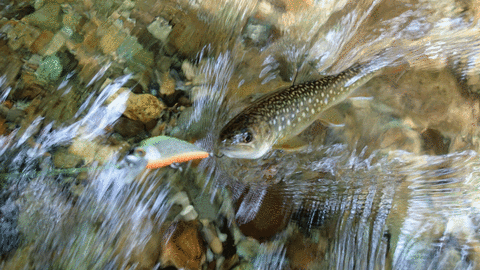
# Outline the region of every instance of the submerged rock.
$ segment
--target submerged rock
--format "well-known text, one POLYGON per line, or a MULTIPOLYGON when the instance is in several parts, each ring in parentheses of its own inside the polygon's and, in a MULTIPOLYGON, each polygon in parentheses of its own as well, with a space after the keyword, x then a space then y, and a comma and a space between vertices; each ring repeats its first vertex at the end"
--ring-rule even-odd
POLYGON ((314 269, 312 267, 315 261, 322 261, 325 253, 319 250, 317 245, 308 239, 306 239, 301 233, 297 233, 292 236, 288 243, 286 247, 287 248, 286 255, 289 260, 290 266, 293 269, 314 269))
POLYGON ((133 137, 142 133, 145 131, 145 125, 140 121, 133 120, 124 116, 121 116, 117 121, 114 126, 114 130, 123 136, 129 138, 129 137, 133 137))
POLYGON ((173 266, 179 269, 200 269, 206 260, 206 249, 204 241, 201 236, 199 229, 199 225, 198 221, 178 221, 170 224, 163 236, 162 253, 160 259, 162 267, 169 266, 173 266))
POLYGON ((88 140, 76 138, 72 143, 68 149, 68 153, 78 156, 83 158, 86 164, 90 164, 94 161, 98 161, 101 165, 102 164, 109 161, 130 147, 126 142, 122 145, 101 145, 100 143, 88 140))
POLYGON ((22 22, 15 21, 11 21, 7 26, 2 28, 7 33, 8 43, 9 47, 13 50, 17 50, 23 47, 30 47, 34 42, 40 34, 40 32, 37 28, 22 22))
POLYGON ((423 144, 424 150, 425 151, 429 154, 438 155, 446 154, 448 153, 449 141, 445 139, 444 138, 441 133, 437 130, 431 129, 427 128, 429 129, 426 129, 421 132, 421 136, 423 140, 423 144))
POLYGON ((419 134, 413 130, 402 126, 392 127, 385 131, 379 138, 380 142, 379 147, 385 150, 402 150, 407 151, 413 153, 420 154, 421 148, 421 139, 419 134))
POLYGON ((18 212, 19 212, 18 208, 12 200, 8 200, 0 209, 0 256, 4 255, 9 252, 13 250, 18 247, 19 241, 19 232, 16 227, 17 227, 18 212))
POLYGON ((167 23, 169 22, 160 17, 147 26, 147 30, 156 38, 160 40, 163 44, 166 44, 168 36, 172 30, 172 26, 167 23))
POLYGON ((169 73, 164 73, 161 80, 160 93, 163 95, 171 95, 175 93, 175 80, 171 77, 169 73))
POLYGON ((60 14, 61 10, 60 4, 56 3, 45 3, 42 7, 36 10, 35 12, 24 17, 23 20, 42 29, 54 30, 58 30, 61 26, 61 18, 60 14))
POLYGON ((133 120, 137 120, 142 122, 145 124, 159 117, 162 110, 166 108, 164 104, 154 96, 150 94, 135 94, 131 93, 127 102, 127 107, 123 114, 127 117, 133 120))
POLYGON ((39 81, 51 82, 55 81, 59 78, 63 68, 58 57, 54 55, 44 57, 35 73, 39 81))
POLYGON ((287 227, 292 211, 293 206, 291 203, 291 199, 283 195, 280 187, 270 187, 265 190, 255 190, 252 188, 247 189, 240 197, 236 204, 237 213, 236 215, 238 224, 241 231, 244 235, 253 237, 255 239, 261 242, 266 241, 287 227), (256 208, 259 203, 260 205, 256 208))
POLYGON ((74 154, 68 153, 68 151, 63 149, 59 149, 53 156, 53 162, 56 168, 73 168, 77 166, 81 163, 82 159, 82 158, 74 154))

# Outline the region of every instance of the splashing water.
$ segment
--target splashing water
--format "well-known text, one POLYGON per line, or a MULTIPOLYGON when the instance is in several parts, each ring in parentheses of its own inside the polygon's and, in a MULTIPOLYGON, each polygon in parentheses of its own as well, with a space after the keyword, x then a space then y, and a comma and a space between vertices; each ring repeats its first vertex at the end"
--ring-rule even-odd
MULTIPOLYGON (((274 149, 262 159, 247 161, 211 157, 202 161, 195 172, 201 175, 205 192, 210 192, 212 203, 216 193, 224 192, 236 181, 257 186, 244 196, 243 202, 230 217, 230 224, 242 225, 254 221, 266 197, 267 188, 272 186, 288 204, 292 217, 285 234, 278 234, 262 245, 252 264, 257 269, 283 269, 296 262, 287 256, 289 246, 283 240, 291 229, 310 238, 319 253, 311 269, 446 269, 475 269, 480 265, 478 223, 480 216, 477 109, 464 105, 477 100, 457 94, 461 85, 473 96, 477 95, 480 51, 478 12, 469 17, 449 1, 376 1, 354 2, 340 1, 307 1, 308 8, 297 14, 294 7, 271 7, 283 11, 269 23, 276 25, 280 34, 262 46, 251 48, 243 43, 242 29, 257 8, 266 3, 258 1, 225 2, 219 15, 203 17, 235 34, 233 45, 226 50, 208 47, 198 58, 199 73, 204 78, 191 92, 193 107, 182 132, 186 136, 199 128, 197 144, 210 151, 214 149, 218 130, 246 104, 237 102, 255 94, 269 92, 286 85, 298 75, 299 80, 315 79, 320 74, 335 74, 357 62, 365 62, 373 69, 386 66, 400 58, 410 66, 407 72, 422 80, 418 85, 402 81, 403 73, 393 79, 385 75, 360 89, 355 95, 370 97, 361 102, 353 99, 339 105, 332 114, 342 124, 306 131, 307 144, 303 149, 274 149), (445 154, 432 154, 426 146, 432 139, 423 139, 425 129, 437 129, 444 137, 437 144, 450 140, 445 154), (427 87, 437 80, 447 86, 439 96, 432 96, 427 87), (426 70, 438 76, 431 80, 421 72, 426 70), (465 137, 469 140, 464 148, 458 146, 465 137), (449 73, 456 81, 441 80, 449 73), (452 103, 440 103, 443 95, 452 103), (424 110, 432 102, 438 102, 429 107, 433 112, 424 110)), ((92 140, 108 136, 107 130, 123 113, 129 94, 117 92, 132 76, 121 76, 98 93, 94 92, 87 96, 69 124, 58 127, 39 116, 24 130, 16 129, 7 136, 0 136, 0 153, 1 171, 8 174, 0 184, 7 187, 8 195, 0 194, 1 202, 17 203, 20 210, 1 208, 2 213, 17 211, 20 227, 9 231, 11 235, 21 232, 30 245, 22 246, 24 253, 33 254, 26 263, 38 268, 69 269, 123 269, 134 268, 128 258, 136 257, 153 240, 171 207, 169 200, 172 178, 167 172, 154 177, 118 167, 118 155, 103 169, 88 173, 85 189, 72 199, 59 184, 70 179, 65 175, 53 175, 49 152, 53 148, 68 145, 75 139, 92 140), (124 181, 135 176, 142 178, 139 182, 124 181)), ((88 82, 87 87, 94 87, 112 66, 108 63, 88 82)), ((6 76, 0 76, 0 104, 8 97, 11 89, 5 86, 6 76)), ((73 91, 67 77, 57 91, 73 91)))

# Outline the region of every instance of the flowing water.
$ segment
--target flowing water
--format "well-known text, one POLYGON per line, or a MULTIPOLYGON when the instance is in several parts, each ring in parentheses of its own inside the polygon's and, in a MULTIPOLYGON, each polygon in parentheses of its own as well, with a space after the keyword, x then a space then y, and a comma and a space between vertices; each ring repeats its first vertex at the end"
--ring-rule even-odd
MULTIPOLYGON (((104 88, 105 72, 111 68, 109 62, 85 87, 91 91, 83 95, 77 111, 67 122, 57 124, 39 116, 27 127, 18 127, 8 135, 0 136, 0 219, 5 238, 1 254, 17 246, 16 266, 24 269, 141 269, 143 261, 151 259, 142 252, 154 244, 172 207, 172 196, 183 189, 193 197, 205 194, 208 198, 204 211, 217 211, 210 217, 220 220, 225 216, 230 227, 250 223, 272 197, 276 199, 271 215, 283 212, 288 225, 261 243, 249 267, 256 269, 294 269, 294 234, 315 250, 308 269, 476 269, 480 267, 479 223, 480 219, 480 170, 478 134, 480 54, 480 15, 476 1, 298 1, 291 5, 283 1, 250 1, 223 1, 215 14, 201 17, 215 29, 228 33, 233 45, 215 48, 215 41, 198 53, 196 61, 200 78, 189 91, 194 105, 182 113, 176 126, 166 133, 184 139, 196 139, 196 144, 209 151, 215 150, 219 130, 237 113, 260 94, 291 84, 314 79, 322 74, 335 74, 359 61, 372 69, 391 68, 356 91, 352 98, 326 112, 324 118, 335 125, 326 126, 316 123, 300 135, 308 143, 302 148, 273 150, 260 159, 250 160, 209 157, 195 167, 191 163, 145 172, 141 166, 130 166, 119 149, 103 167, 81 174, 57 173, 49 152, 89 140, 102 145, 111 134, 110 128, 126 109, 127 95, 119 90, 132 76, 119 75, 104 88), (262 44, 262 37, 270 28, 248 21, 258 11, 283 34, 262 44), (223 203, 220 210, 214 207, 216 200, 233 201, 236 207, 223 203), (262 31, 255 34, 247 31, 249 25, 262 31)), ((67 95, 75 83, 67 74, 56 94, 67 95)), ((11 90, 0 76, 0 101, 5 100, 11 90)), ((162 267, 155 259, 151 264, 158 270, 162 267)), ((1 267, 12 265, 4 262, 1 267)), ((89 166, 99 165, 92 161, 89 166)))

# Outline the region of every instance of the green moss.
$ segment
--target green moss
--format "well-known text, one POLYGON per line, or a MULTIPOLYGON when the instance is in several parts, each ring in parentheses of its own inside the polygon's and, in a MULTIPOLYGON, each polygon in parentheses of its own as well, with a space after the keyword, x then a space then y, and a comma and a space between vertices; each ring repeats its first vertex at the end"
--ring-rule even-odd
POLYGON ((52 55, 44 58, 41 62, 36 72, 37 79, 41 81, 48 82, 56 81, 59 77, 61 74, 63 68, 58 57, 54 55, 52 55))

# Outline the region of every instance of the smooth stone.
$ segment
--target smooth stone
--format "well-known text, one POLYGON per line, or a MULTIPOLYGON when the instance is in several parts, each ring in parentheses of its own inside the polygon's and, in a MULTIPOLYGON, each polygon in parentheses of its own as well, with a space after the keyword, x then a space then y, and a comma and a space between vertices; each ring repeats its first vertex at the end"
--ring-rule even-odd
POLYGON ((135 94, 131 93, 127 102, 127 106, 123 114, 127 117, 133 120, 138 120, 144 123, 147 123, 154 119, 157 119, 160 115, 161 111, 166 108, 164 104, 154 96, 150 94, 135 94))
POLYGON ((180 216, 182 216, 183 220, 187 221, 191 221, 197 219, 198 215, 198 213, 197 213, 192 205, 189 205, 183 209, 180 213, 180 216))
POLYGON ((166 44, 168 36, 172 30, 172 26, 164 19, 160 17, 157 18, 157 19, 147 26, 147 30, 156 38, 160 40, 163 44, 166 44))
POLYGON ((206 249, 204 241, 201 236, 199 229, 199 221, 186 221, 180 220, 175 222, 174 222, 168 227, 163 235, 163 244, 160 259, 162 267, 173 266, 179 269, 201 269, 201 266, 206 262, 206 249))

